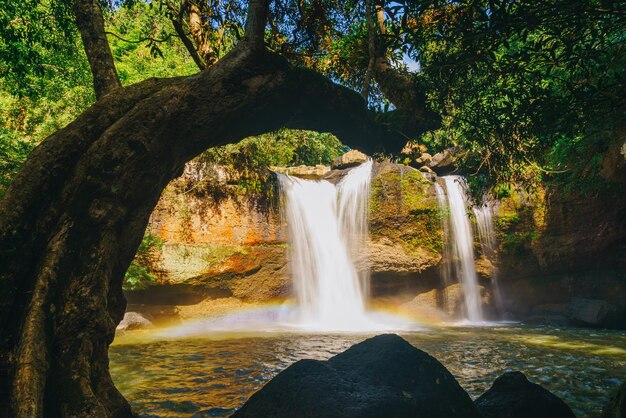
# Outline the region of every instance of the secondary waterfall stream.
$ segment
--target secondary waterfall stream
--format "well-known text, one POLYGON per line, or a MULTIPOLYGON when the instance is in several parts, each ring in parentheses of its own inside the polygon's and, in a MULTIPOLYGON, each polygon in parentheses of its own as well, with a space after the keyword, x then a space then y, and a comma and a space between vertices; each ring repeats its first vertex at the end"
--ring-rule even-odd
POLYGON ((334 330, 354 330, 370 328, 370 321, 366 315, 365 303, 368 287, 368 275, 357 271, 355 261, 367 239, 367 213, 372 162, 368 161, 349 171, 337 186, 325 180, 314 181, 279 174, 281 194, 284 198, 285 212, 289 235, 290 261, 294 289, 299 308, 301 322, 317 329, 334 330))
MULTIPOLYGON (((441 208, 449 210, 449 227, 444 223, 444 232, 448 232, 444 250, 444 280, 449 281, 454 276, 462 286, 466 319, 472 322, 483 322, 483 316, 481 304, 481 298, 474 261, 473 241, 472 229, 467 214, 467 208, 466 183, 463 177, 455 175, 443 176, 446 189, 447 205, 441 208)), ((439 206, 444 204, 441 187, 437 190, 439 206)))
POLYGON ((493 224, 493 216, 497 206, 497 202, 489 201, 489 199, 484 199, 485 201, 480 206, 476 206, 472 209, 476 217, 477 229, 483 255, 492 263, 490 270, 491 288, 495 303, 496 309, 501 313, 503 310, 501 294, 499 288, 497 268, 493 264, 496 259, 496 237, 493 224))

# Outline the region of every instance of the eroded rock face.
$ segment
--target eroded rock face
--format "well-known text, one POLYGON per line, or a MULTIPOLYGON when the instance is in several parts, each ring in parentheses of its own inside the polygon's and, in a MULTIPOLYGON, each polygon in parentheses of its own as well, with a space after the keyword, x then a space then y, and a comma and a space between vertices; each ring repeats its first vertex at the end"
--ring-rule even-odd
POLYGON ((374 337, 357 344, 327 361, 301 360, 284 370, 250 398, 232 417, 337 417, 348 418, 352 417, 479 418, 478 410, 469 397, 446 368, 434 358, 414 347, 397 335, 389 334, 374 337))
POLYGON ((484 418, 576 418, 569 407, 559 398, 544 388, 527 380, 526 376, 520 372, 508 372, 497 378, 490 389, 478 398, 475 403, 484 418))
MULTIPOLYGON (((624 269, 622 260, 623 243, 626 238, 626 226, 624 222, 626 210, 626 194, 618 192, 608 192, 594 196, 578 195, 574 192, 567 194, 553 188, 539 189, 531 195, 518 188, 513 188, 510 196, 503 199, 500 204, 496 224, 499 243, 499 262, 497 266, 500 272, 502 293, 505 298, 504 306, 515 318, 541 320, 535 309, 539 305, 569 304, 573 298, 594 299, 606 301, 610 308, 600 327, 626 328, 626 282, 622 280, 624 269)), ((585 325, 583 321, 575 319, 576 313, 570 314, 570 324, 585 325)), ((598 315, 590 323, 598 323, 598 315)))
MULTIPOLYGON (((194 182, 208 176, 197 169, 187 171, 179 181, 186 186, 182 189, 174 184, 167 189, 152 216, 150 224, 151 232, 163 240, 158 267, 161 284, 144 290, 127 292, 128 302, 136 304, 183 305, 187 306, 197 304, 206 299, 235 298, 247 303, 262 302, 288 295, 291 280, 287 263, 287 235, 276 204, 264 207, 249 201, 234 193, 216 196, 199 193, 194 182)), ((372 220, 371 237, 366 249, 356 262, 358 270, 369 269, 373 272, 374 294, 382 276, 381 286, 390 291, 406 287, 405 280, 420 281, 418 277, 427 271, 431 271, 440 260, 439 247, 441 242, 438 213, 433 186, 419 171, 409 167, 384 163, 376 164, 373 172, 370 216, 372 220)), ((220 184, 228 181, 227 174, 210 167, 215 173, 213 179, 220 184)), ((331 171, 340 179, 350 169, 331 171)), ((356 152, 347 156, 353 161, 361 159, 356 152)))
POLYGON ((609 307, 606 301, 594 299, 578 298, 573 298, 567 306, 565 312, 568 319, 573 322, 581 325, 594 326, 599 326, 604 323, 608 313, 609 307))

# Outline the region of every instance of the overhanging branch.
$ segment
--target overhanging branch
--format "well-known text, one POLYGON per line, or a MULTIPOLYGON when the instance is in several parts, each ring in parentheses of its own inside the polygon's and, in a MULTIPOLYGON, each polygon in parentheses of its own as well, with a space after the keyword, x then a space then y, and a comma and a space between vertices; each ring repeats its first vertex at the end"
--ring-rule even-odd
POLYGON ((265 28, 267 20, 268 10, 270 0, 249 0, 245 34, 242 43, 247 44, 248 47, 254 49, 262 49, 264 46, 264 42, 265 28))
POLYGON ((122 87, 114 64, 113 57, 105 34, 104 25, 104 21, 100 7, 97 0, 74 0, 73 9, 77 26, 80 32, 84 47, 90 66, 93 77, 94 89, 98 99, 113 90, 122 87))

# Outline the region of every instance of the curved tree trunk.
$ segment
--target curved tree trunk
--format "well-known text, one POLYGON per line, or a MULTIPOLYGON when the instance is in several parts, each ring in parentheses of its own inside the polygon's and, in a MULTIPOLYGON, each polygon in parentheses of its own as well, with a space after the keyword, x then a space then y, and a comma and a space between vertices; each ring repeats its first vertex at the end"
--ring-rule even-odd
POLYGON ((371 150, 373 145, 386 143, 395 150, 404 142, 377 126, 358 95, 312 72, 291 67, 286 61, 257 47, 263 41, 253 36, 209 69, 190 77, 170 79, 151 79, 128 88, 111 91, 67 127, 54 134, 35 149, 16 178, 0 206, 0 415, 19 417, 61 416, 120 417, 131 416, 130 406, 113 384, 108 369, 108 348, 126 307, 121 282, 140 242, 151 213, 166 185, 182 171, 184 164, 205 149, 284 127, 333 132, 347 144, 371 150))

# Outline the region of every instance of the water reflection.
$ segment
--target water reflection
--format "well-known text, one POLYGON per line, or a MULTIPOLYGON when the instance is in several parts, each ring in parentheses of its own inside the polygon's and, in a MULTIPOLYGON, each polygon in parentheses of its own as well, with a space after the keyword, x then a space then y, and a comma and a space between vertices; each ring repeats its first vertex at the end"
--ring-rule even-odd
MULTIPOLYGON (((326 359, 371 335, 340 334, 336 335, 279 333, 251 335, 217 335, 213 338, 155 341, 148 343, 125 343, 123 338, 110 349, 111 372, 118 388, 131 402, 135 410, 143 417, 186 416, 190 417, 228 416, 255 391, 284 368, 302 358, 326 359)), ((521 370, 532 380, 543 385, 565 400, 579 417, 588 417, 599 412, 610 392, 626 374, 626 333, 552 328, 511 326, 486 328, 441 328, 401 335, 415 346, 438 358, 474 398, 486 390, 497 376, 506 371, 521 370)))

